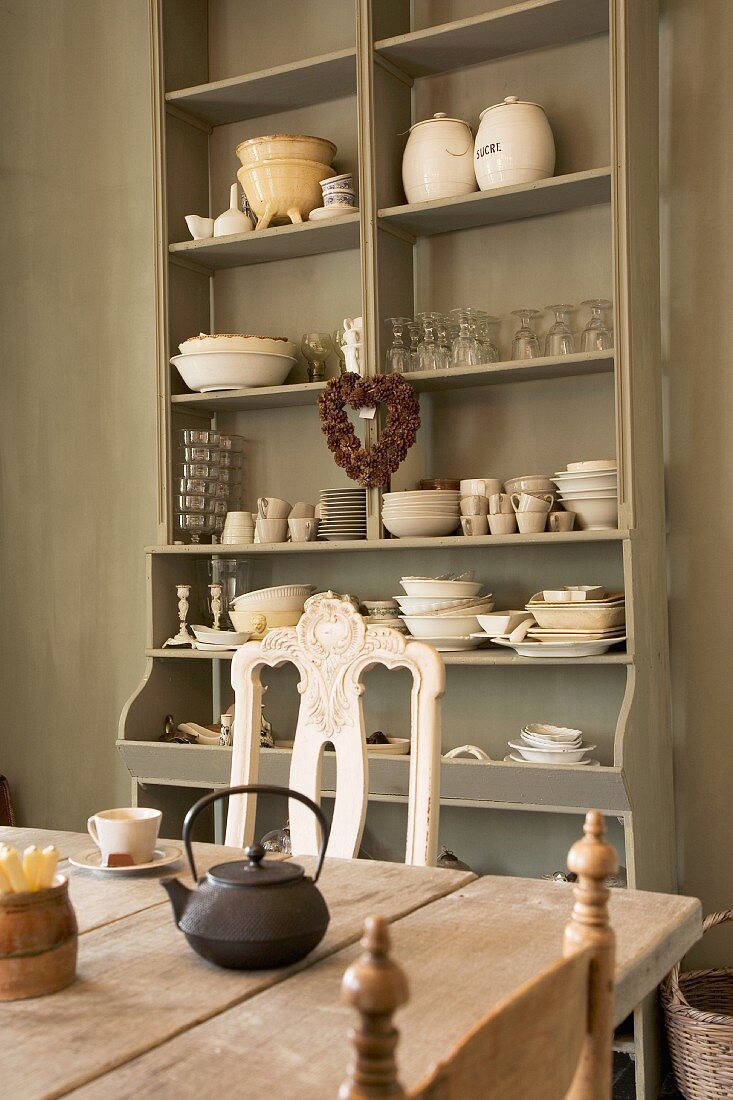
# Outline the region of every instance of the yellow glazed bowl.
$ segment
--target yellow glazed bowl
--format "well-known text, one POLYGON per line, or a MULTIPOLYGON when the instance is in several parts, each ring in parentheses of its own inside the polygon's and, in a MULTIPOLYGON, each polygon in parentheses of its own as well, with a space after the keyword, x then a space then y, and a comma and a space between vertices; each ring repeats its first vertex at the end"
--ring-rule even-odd
POLYGON ((330 164, 336 152, 336 146, 329 140, 308 135, 290 134, 274 134, 249 139, 236 146, 236 153, 243 167, 283 158, 306 160, 330 164))
POLYGON ((316 161, 300 159, 277 159, 240 168, 237 173, 237 177, 253 210, 258 218, 256 229, 260 230, 268 227, 273 220, 289 220, 294 224, 301 224, 315 207, 322 205, 321 180, 329 177, 333 171, 329 165, 316 161))
POLYGON ((282 627, 292 627, 297 625, 302 613, 298 611, 289 612, 265 610, 261 611, 253 610, 242 612, 231 610, 229 616, 236 631, 249 631, 253 640, 261 640, 268 631, 274 629, 282 627))

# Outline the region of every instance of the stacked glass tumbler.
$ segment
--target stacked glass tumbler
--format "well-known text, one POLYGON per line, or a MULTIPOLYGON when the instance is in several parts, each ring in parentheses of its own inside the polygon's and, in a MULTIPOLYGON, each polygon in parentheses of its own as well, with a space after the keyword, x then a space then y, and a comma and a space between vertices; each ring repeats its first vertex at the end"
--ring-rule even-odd
POLYGON ((243 438, 211 429, 181 429, 178 433, 178 445, 174 466, 174 512, 176 530, 193 543, 198 543, 202 537, 221 534, 227 511, 241 508, 243 452, 243 438))

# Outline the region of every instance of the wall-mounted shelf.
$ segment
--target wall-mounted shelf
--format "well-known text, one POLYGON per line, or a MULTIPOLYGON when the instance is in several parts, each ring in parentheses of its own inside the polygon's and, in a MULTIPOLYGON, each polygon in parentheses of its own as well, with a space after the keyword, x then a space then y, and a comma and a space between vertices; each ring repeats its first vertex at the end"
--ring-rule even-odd
MULTIPOLYGON (((450 760, 441 762, 441 803, 468 806, 492 805, 497 808, 583 812, 590 804, 609 814, 623 814, 630 808, 621 768, 609 766, 587 768, 498 761, 482 763, 465 760, 450 760)), ((119 740, 117 744, 128 768, 141 782, 171 784, 209 788, 228 785, 231 763, 231 749, 214 746, 187 746, 144 741, 119 740)), ((409 757, 380 757, 372 755, 369 760, 370 799, 406 801, 409 775, 409 757)), ((291 751, 261 749, 259 782, 288 786, 291 751)), ((335 756, 326 751, 323 763, 323 788, 326 797, 335 791, 335 756)))
POLYGON ((326 382, 314 382, 263 388, 201 393, 187 393, 172 395, 171 401, 174 406, 215 413, 222 411, 249 411, 315 405, 319 395, 326 387, 326 382))
MULTIPOLYGON (((446 652, 441 655, 446 666, 483 667, 491 666, 514 667, 520 666, 541 667, 551 665, 626 665, 633 664, 633 656, 626 652, 610 652, 597 656, 582 658, 534 658, 522 657, 504 650, 479 649, 465 652, 446 652)), ((235 651, 225 651, 219 652, 166 648, 146 650, 146 656, 166 659, 231 660, 235 651)))
POLYGON ((230 123, 299 108, 354 94, 356 90, 356 49, 345 49, 307 59, 290 65, 280 66, 237 77, 170 92, 165 95, 166 102, 185 111, 212 125, 230 123))
POLYGON ((211 544, 172 544, 147 547, 147 552, 154 554, 179 554, 195 556, 228 555, 351 553, 356 552, 373 552, 387 549, 399 551, 443 549, 477 550, 491 547, 542 546, 604 543, 622 541, 631 537, 628 531, 610 529, 595 531, 552 532, 533 534, 492 535, 467 537, 462 535, 429 538, 379 539, 336 542, 317 542, 229 545, 211 544))
POLYGON ((191 261, 211 271, 247 266, 359 248, 359 213, 352 213, 329 222, 306 222, 302 224, 277 226, 262 230, 197 241, 191 240, 169 245, 169 254, 172 260, 191 261))
POLYGON ((557 213, 611 202, 611 169, 605 167, 553 177, 533 183, 503 187, 448 199, 383 208, 378 211, 379 224, 386 227, 396 226, 415 237, 430 236, 448 232, 498 224, 557 213))
POLYGON ((375 43, 375 52, 413 78, 445 73, 509 55, 571 42, 609 31, 608 0, 528 0, 523 2, 480 15, 381 40, 375 43))

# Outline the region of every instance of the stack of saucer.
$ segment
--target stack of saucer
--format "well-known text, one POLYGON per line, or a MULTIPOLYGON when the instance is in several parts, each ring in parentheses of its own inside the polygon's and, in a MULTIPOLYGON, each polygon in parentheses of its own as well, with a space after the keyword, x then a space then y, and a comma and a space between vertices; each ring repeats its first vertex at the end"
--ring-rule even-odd
POLYGON ((520 740, 508 742, 509 747, 514 751, 505 758, 507 761, 571 765, 587 765, 598 764, 598 761, 589 759, 586 754, 597 747, 584 741, 580 730, 537 723, 522 727, 520 740))
POLYGON ((226 515, 221 541, 222 545, 250 544, 254 542, 254 524, 251 513, 242 511, 229 511, 226 515))
POLYGON ((440 489, 384 493, 382 518, 385 527, 389 533, 398 538, 411 537, 430 537, 452 535, 460 523, 460 491, 440 489))
POLYGON ((320 490, 319 506, 321 515, 317 538, 329 541, 350 541, 366 539, 366 490, 362 488, 337 488, 320 490))

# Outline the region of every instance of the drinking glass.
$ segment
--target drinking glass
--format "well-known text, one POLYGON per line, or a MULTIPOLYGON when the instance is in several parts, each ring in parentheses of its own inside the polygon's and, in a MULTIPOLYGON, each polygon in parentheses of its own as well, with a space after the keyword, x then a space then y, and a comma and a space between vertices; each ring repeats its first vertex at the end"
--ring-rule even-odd
POLYGON ((400 373, 409 372, 411 368, 411 358, 409 349, 404 345, 403 338, 405 328, 410 322, 412 318, 400 317, 387 318, 387 323, 392 325, 393 335, 393 344, 388 350, 386 356, 386 368, 385 373, 400 373))
POLYGON ((519 360, 530 359, 540 356, 540 349, 538 337, 532 328, 532 323, 535 318, 541 315, 541 311, 534 309, 520 309, 511 311, 513 316, 520 318, 520 327, 515 333, 512 344, 512 360, 519 360))
POLYGON ((459 327, 458 334, 452 345, 451 366, 471 366, 478 365, 481 361, 481 348, 479 342, 474 333, 471 318, 472 311, 467 308, 460 308, 451 311, 451 317, 455 319, 459 327))
POLYGON ((612 307, 611 301, 607 299, 585 300, 582 305, 589 307, 591 311, 591 317, 581 335, 580 348, 581 352, 603 351, 613 348, 613 334, 604 319, 604 313, 612 307))
POLYGON ((422 324, 422 332, 418 348, 418 370, 430 371, 440 369, 441 361, 440 348, 436 340, 436 321, 440 318, 440 314, 429 312, 424 312, 417 315, 422 324))
POLYGON ((566 304, 545 306, 547 311, 555 313, 555 321, 546 334, 545 345, 545 356, 552 357, 557 357, 574 353, 574 339, 567 320, 569 313, 573 311, 574 306, 566 304))
POLYGON ((486 361, 492 363, 501 361, 501 352, 498 343, 497 335, 500 323, 500 319, 492 315, 486 314, 484 319, 486 348, 486 361))
POLYGON ((436 322, 437 340, 439 347, 440 369, 445 369, 451 366, 452 328, 450 318, 439 314, 436 322))
POLYGON ((341 375, 346 374, 346 363, 343 351, 344 329, 342 326, 333 331, 332 335, 333 348, 339 360, 339 371, 341 375))
POLYGON ((307 374, 309 382, 321 381, 325 378, 327 357, 333 350, 331 334, 324 332, 312 332, 303 334, 301 342, 301 351, 309 364, 307 374))
POLYGON ((411 320, 406 327, 408 331, 410 339, 410 370, 415 371, 419 369, 419 365, 418 348, 422 327, 420 322, 416 320, 411 320))

